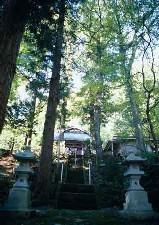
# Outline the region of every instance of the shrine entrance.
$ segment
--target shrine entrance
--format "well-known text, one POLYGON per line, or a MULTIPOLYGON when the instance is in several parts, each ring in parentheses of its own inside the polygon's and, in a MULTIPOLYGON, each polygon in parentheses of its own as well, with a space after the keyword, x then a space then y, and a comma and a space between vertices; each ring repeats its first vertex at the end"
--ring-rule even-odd
POLYGON ((66 130, 65 130, 56 138, 59 142, 59 146, 57 155, 59 156, 61 164, 61 171, 60 182, 58 188, 57 208, 62 209, 86 209, 88 210, 97 208, 96 201, 95 189, 93 185, 89 181, 89 171, 88 162, 86 166, 83 159, 87 148, 87 142, 90 141, 90 137, 88 133, 81 130, 77 128, 71 128, 66 130), (65 156, 66 163, 62 163, 62 155, 65 156))
POLYGON ((58 145, 56 152, 57 157, 60 158, 63 156, 67 157, 70 162, 71 160, 72 166, 73 167, 78 167, 84 154, 85 154, 86 148, 86 144, 89 140, 90 142, 90 136, 88 133, 77 128, 69 128, 58 134, 56 134, 55 139, 57 141, 58 145))

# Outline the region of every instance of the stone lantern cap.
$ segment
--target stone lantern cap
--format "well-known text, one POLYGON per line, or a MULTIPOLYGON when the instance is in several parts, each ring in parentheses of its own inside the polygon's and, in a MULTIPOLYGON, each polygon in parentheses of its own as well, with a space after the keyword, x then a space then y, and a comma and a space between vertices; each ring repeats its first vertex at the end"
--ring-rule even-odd
POLYGON ((131 153, 131 155, 130 153, 126 159, 125 158, 124 164, 140 164, 145 162, 147 160, 139 156, 137 156, 133 153, 131 153))
POLYGON ((14 169, 16 170, 14 170, 16 174, 26 174, 33 173, 33 171, 31 167, 27 164, 22 164, 24 165, 20 164, 17 168, 14 169))
POLYGON ((139 167, 129 167, 128 169, 124 174, 124 176, 130 176, 134 175, 135 176, 144 175, 144 171, 140 170, 139 167))
POLYGON ((144 163, 147 160, 139 156, 137 156, 133 153, 132 153, 125 159, 124 164, 125 164, 129 166, 127 170, 124 174, 124 176, 140 176, 144 174, 145 173, 141 170, 140 170, 139 166, 140 168, 140 164, 144 163))
POLYGON ((31 150, 30 146, 25 146, 23 151, 20 151, 13 155, 13 157, 17 160, 22 162, 26 161, 30 162, 28 161, 32 162, 30 161, 35 161, 35 156, 31 151, 31 150))

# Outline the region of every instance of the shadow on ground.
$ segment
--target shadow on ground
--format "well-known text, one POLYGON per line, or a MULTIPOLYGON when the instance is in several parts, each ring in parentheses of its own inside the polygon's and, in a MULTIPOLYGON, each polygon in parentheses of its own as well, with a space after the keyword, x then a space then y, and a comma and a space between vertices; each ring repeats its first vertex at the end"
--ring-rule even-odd
POLYGON ((43 213, 39 215, 34 215, 29 218, 4 217, 0 216, 0 225, 129 225, 158 225, 159 221, 129 221, 122 218, 117 217, 116 215, 112 215, 109 213, 102 210, 81 211, 77 210, 50 210, 46 213, 43 213))

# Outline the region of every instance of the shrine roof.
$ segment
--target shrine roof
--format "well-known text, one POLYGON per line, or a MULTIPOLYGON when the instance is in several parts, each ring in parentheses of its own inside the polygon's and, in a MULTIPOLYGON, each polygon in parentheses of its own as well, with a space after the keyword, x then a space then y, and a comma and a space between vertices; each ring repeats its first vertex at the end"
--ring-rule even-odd
POLYGON ((68 141, 66 140, 77 141, 82 141, 80 142, 90 140, 91 137, 90 136, 88 133, 77 128, 70 128, 68 129, 67 129, 60 133, 59 131, 59 133, 55 133, 54 138, 54 140, 59 141, 57 140, 61 140, 68 141))

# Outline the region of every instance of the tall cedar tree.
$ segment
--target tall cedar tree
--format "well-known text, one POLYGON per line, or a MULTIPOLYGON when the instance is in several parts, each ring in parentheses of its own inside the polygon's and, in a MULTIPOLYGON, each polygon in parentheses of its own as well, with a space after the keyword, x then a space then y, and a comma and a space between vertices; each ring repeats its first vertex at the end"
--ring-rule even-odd
POLYGON ((8 100, 10 93, 11 87, 15 72, 16 68, 16 62, 19 51, 20 43, 21 43, 26 24, 30 21, 36 30, 38 22, 39 22, 46 17, 49 17, 51 13, 51 6, 57 1, 53 0, 44 0, 46 1, 36 0, 33 1, 29 0, 1 0, 0 3, 0 134, 2 131, 6 112, 6 108, 8 100))
POLYGON ((56 34, 55 38, 56 38, 54 50, 53 55, 53 59, 52 76, 50 82, 49 94, 46 114, 45 116, 45 120, 43 134, 42 146, 40 160, 40 164, 38 178, 38 193, 39 197, 40 197, 47 202, 48 201, 50 196, 50 192, 52 164, 52 155, 53 145, 54 129, 55 125, 56 115, 57 106, 59 102, 60 75, 61 65, 61 64, 64 34, 64 30, 65 10, 66 12, 65 5, 65 0, 61 0, 59 10, 59 15, 56 34))
POLYGON ((0 133, 1 133, 4 123, 6 108, 10 92, 12 82, 14 77, 16 66, 16 61, 19 50, 19 48, 22 38, 24 30, 25 24, 26 24, 29 13, 30 6, 29 5, 30 0, 6 0, 3 6, 3 12, 1 16, 0 25, 0 133))

